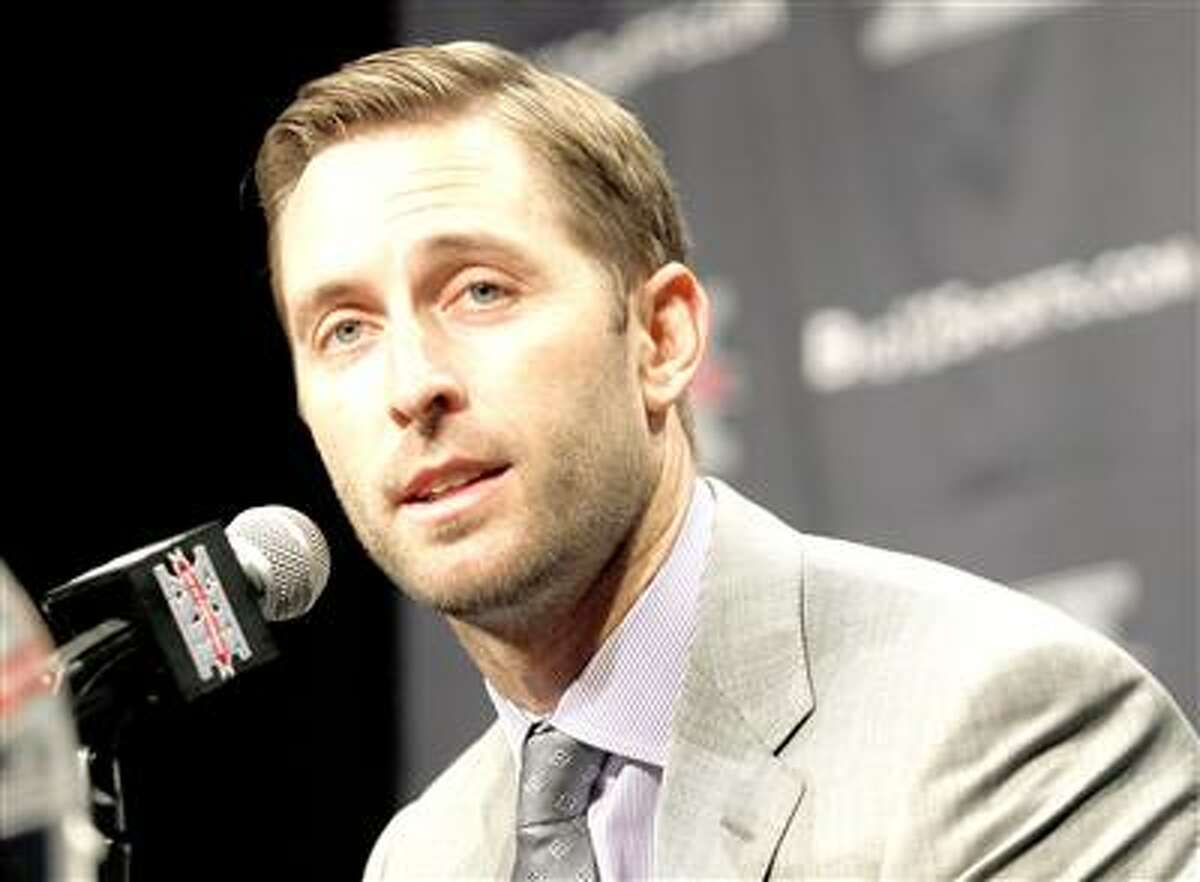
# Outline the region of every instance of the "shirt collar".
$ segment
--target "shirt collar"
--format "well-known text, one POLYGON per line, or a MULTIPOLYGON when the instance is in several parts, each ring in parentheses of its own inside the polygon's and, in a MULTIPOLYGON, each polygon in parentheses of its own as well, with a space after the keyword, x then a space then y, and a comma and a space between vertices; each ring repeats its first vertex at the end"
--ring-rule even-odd
MULTIPOLYGON (((710 542, 714 502, 710 486, 697 479, 683 526, 668 556, 636 602, 578 676, 565 691, 548 721, 562 732, 610 753, 660 767, 665 766, 674 704, 681 688, 689 649, 695 630, 699 590, 710 542)), ((485 679, 485 685, 518 763, 528 726, 539 719, 501 696, 485 679)))

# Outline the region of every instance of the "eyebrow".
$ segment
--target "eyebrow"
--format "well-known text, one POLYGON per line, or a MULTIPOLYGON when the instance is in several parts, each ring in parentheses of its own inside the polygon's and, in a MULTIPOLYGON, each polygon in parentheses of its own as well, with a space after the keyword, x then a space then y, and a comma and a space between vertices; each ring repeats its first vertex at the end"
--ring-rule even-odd
MULTIPOLYGON (((531 275, 538 273, 535 266, 523 253, 524 249, 502 236, 482 230, 469 233, 451 233, 437 234, 417 244, 409 260, 419 267, 423 263, 435 262, 449 255, 464 255, 475 258, 484 257, 500 257, 520 274, 531 275)), ((318 313, 329 303, 352 296, 360 291, 358 284, 345 280, 333 280, 318 285, 297 297, 294 328, 303 328, 313 314, 318 313)))
POLYGON ((297 306, 294 313, 293 320, 288 321, 288 330, 290 335, 294 335, 298 330, 305 328, 311 323, 311 317, 321 312, 327 303, 348 297, 356 290, 356 286, 350 283, 341 281, 333 281, 319 285, 297 298, 297 306))
POLYGON ((504 237, 488 231, 482 231, 467 233, 448 233, 435 235, 417 245, 414 251, 413 260, 418 261, 437 258, 449 254, 465 254, 473 256, 497 256, 513 263, 522 271, 529 273, 535 272, 532 263, 525 255, 525 248, 504 237))

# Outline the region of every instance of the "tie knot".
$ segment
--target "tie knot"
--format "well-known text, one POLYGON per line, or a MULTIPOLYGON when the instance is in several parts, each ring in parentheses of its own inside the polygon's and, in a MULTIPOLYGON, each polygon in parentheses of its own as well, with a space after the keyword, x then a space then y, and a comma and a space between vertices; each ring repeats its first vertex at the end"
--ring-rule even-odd
POLYGON ((602 750, 580 742, 546 724, 538 724, 527 737, 523 750, 521 774, 521 789, 518 808, 518 825, 566 820, 582 814, 587 808, 593 788, 603 765, 606 756, 602 750))

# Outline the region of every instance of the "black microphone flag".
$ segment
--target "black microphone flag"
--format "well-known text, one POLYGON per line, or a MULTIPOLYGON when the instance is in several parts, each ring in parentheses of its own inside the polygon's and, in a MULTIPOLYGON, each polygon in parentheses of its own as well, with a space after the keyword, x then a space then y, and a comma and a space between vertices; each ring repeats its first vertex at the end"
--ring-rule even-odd
POLYGON ((184 699, 191 700, 217 688, 240 673, 274 659, 279 654, 225 529, 215 522, 188 531, 116 559, 48 592, 41 605, 54 634, 64 644, 60 652, 69 669, 73 655, 92 654, 95 643, 110 640, 152 645, 184 699))

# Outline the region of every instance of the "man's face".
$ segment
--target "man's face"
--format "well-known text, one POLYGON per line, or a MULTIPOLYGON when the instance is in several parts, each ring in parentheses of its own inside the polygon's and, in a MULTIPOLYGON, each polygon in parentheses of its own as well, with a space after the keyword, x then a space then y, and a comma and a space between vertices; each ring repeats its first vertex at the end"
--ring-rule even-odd
POLYGON ((481 621, 499 611, 519 619, 546 607, 565 608, 595 579, 629 534, 651 493, 654 465, 639 370, 635 317, 626 333, 617 329, 611 275, 570 238, 551 185, 513 136, 484 116, 459 121, 368 133, 324 150, 307 167, 279 220, 279 279, 301 407, 343 506, 370 554, 407 591, 444 612, 481 621))

